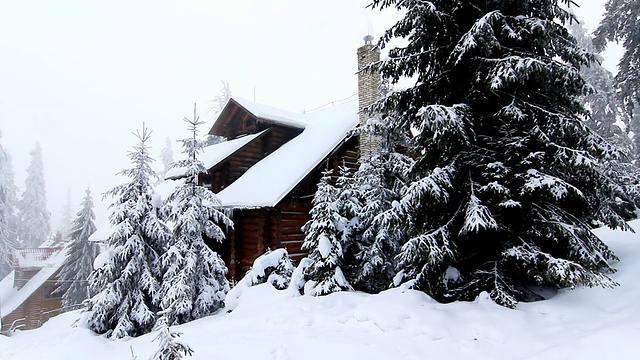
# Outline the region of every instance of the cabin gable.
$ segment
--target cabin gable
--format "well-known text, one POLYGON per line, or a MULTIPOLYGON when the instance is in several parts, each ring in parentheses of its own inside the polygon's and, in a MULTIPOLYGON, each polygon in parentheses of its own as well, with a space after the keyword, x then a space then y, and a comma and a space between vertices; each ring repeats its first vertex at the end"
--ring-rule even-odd
POLYGON ((319 164, 281 200, 274 207, 244 208, 232 209, 233 229, 226 229, 226 239, 221 243, 214 243, 208 242, 208 245, 222 257, 229 269, 228 277, 233 280, 240 280, 251 267, 255 259, 269 249, 285 248, 295 264, 308 254, 307 250, 302 249, 305 235, 301 227, 311 219, 312 200, 323 171, 329 167, 337 176, 339 166, 346 165, 354 172, 357 168, 358 138, 352 137, 337 146, 329 156, 319 164))

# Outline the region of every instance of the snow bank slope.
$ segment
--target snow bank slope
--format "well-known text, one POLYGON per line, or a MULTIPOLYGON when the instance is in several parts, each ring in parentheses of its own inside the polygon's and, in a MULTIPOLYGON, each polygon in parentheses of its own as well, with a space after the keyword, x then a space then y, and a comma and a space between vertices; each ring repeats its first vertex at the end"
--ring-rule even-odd
MULTIPOLYGON (((468 303, 438 304, 422 293, 410 290, 396 289, 373 295, 358 293, 339 293, 324 297, 290 297, 265 285, 245 289, 236 310, 229 314, 224 313, 174 328, 184 333, 181 339, 195 350, 193 359, 369 359, 494 359, 636 359, 640 350, 640 275, 640 235, 598 228, 595 232, 607 241, 622 260, 614 277, 622 286, 615 289, 577 289, 564 291, 549 301, 519 305, 516 310, 505 309, 484 298, 468 303)), ((130 346, 139 360, 148 358, 156 348, 152 334, 135 339, 111 341, 95 335, 86 329, 69 327, 79 314, 71 313, 54 318, 38 330, 19 332, 8 338, 0 336, 0 359, 131 359, 130 346)), ((640 231, 640 221, 631 224, 640 231)))

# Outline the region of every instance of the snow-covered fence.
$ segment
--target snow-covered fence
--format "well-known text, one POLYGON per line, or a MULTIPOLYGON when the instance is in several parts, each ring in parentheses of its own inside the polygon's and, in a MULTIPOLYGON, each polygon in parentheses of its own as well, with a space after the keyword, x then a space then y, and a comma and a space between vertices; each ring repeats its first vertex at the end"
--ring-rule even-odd
POLYGON ((44 267, 49 259, 61 249, 60 247, 41 247, 35 248, 16 249, 11 253, 9 262, 11 267, 15 269, 31 267, 44 267))

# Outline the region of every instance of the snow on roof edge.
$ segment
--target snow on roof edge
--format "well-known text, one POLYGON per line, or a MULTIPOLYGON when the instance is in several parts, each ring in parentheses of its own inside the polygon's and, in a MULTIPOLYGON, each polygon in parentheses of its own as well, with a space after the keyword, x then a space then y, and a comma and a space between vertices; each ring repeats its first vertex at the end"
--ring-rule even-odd
POLYGON ((357 101, 353 100, 317 112, 306 114, 308 125, 304 131, 247 170, 242 176, 217 194, 225 208, 243 209, 267 207, 274 207, 289 193, 328 156, 334 152, 347 139, 349 131, 357 126, 358 120, 357 101), (278 171, 273 171, 273 166, 278 163, 274 159, 282 159, 290 161, 281 161, 286 170, 296 173, 295 178, 279 179, 288 182, 285 187, 278 183, 269 182, 268 178, 281 176, 278 171), (303 164, 299 163, 292 154, 306 154, 309 149, 315 151, 313 160, 303 164), (270 192, 274 186, 282 190, 276 195, 266 199, 264 194, 270 192), (326 141, 325 136, 329 136, 331 141, 316 149, 313 145, 322 139, 326 141), (251 185, 262 185, 264 190, 259 193, 251 193, 251 185), (302 166, 305 170, 299 170, 302 166))
MULTIPOLYGON (((270 129, 266 129, 254 134, 249 134, 208 146, 203 149, 203 151, 198 154, 198 158, 204 163, 205 168, 209 169, 225 160, 249 144, 254 140, 265 134, 270 129)), ((165 180, 175 180, 185 176, 186 168, 180 167, 171 167, 165 175, 165 180)))
POLYGON ((232 100, 246 111, 252 114, 259 119, 279 124, 291 126, 302 129, 306 127, 307 123, 305 120, 305 114, 300 113, 296 113, 257 103, 241 97, 233 97, 229 100, 232 100))
POLYGON ((338 147, 342 145, 347 138, 346 133, 345 135, 338 144, 335 145, 325 156, 315 163, 315 165, 308 171, 302 177, 296 181, 291 183, 293 184, 290 187, 273 201, 271 202, 257 202, 250 204, 244 204, 240 202, 235 203, 233 202, 229 202, 223 203, 223 208, 238 209, 255 209, 267 207, 275 207, 281 201, 297 186, 319 166, 326 158, 328 156, 335 152, 338 147))
POLYGON ((48 266, 44 267, 30 279, 25 285, 10 296, 3 300, 0 306, 0 313, 3 317, 9 315, 21 305, 57 271, 58 271, 66 257, 66 249, 64 248, 50 258, 51 261, 48 266))

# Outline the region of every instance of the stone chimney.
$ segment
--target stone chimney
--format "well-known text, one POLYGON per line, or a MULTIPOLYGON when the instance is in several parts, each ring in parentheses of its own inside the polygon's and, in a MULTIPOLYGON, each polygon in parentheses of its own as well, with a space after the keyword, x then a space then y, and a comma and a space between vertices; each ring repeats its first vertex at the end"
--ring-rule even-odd
MULTIPOLYGON (((379 93, 380 75, 378 71, 373 71, 363 70, 369 65, 380 60, 380 50, 372 45, 373 36, 368 35, 364 38, 365 44, 357 49, 358 65, 358 89, 359 111, 359 124, 363 126, 372 115, 366 112, 364 109, 373 104, 379 98, 379 93)), ((360 156, 370 156, 372 152, 377 146, 379 141, 369 134, 362 134, 359 136, 360 156)))

